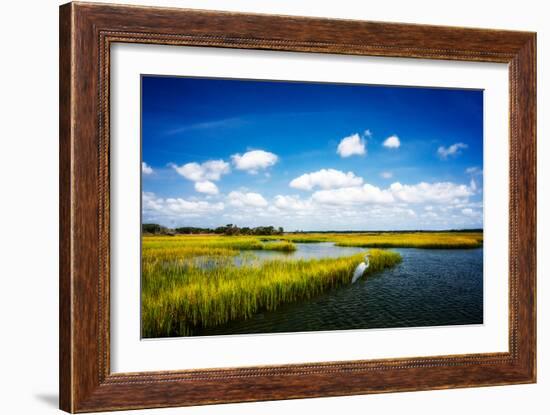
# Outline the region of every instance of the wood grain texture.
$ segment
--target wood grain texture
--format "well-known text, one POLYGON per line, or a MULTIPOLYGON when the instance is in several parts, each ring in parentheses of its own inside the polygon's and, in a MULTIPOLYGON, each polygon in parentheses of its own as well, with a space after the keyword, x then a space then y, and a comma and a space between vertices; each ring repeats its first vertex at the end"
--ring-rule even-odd
POLYGON ((536 37, 533 33, 325 19, 79 3, 70 3, 60 8, 60 407, 67 412, 80 412, 326 396, 534 382, 536 377, 535 289, 536 281, 536 71, 536 37), (510 313, 509 352, 485 354, 398 359, 313 363, 277 366, 136 373, 110 373, 109 334, 109 92, 110 45, 115 42, 142 43, 256 49, 509 63, 510 72, 510 313))
POLYGON ((60 174, 59 179, 60 196, 59 203, 59 239, 60 247, 59 270, 60 274, 59 293, 59 345, 60 351, 59 368, 60 378, 59 397, 60 407, 67 410, 72 410, 72 394, 73 375, 72 366, 72 340, 71 301, 73 291, 71 287, 71 260, 72 248, 70 232, 71 218, 71 185, 72 133, 71 122, 73 118, 71 104, 72 100, 71 87, 72 24, 70 8, 61 8, 59 21, 60 25, 59 78, 60 78, 59 91, 60 112, 59 117, 60 144, 59 165, 60 174))

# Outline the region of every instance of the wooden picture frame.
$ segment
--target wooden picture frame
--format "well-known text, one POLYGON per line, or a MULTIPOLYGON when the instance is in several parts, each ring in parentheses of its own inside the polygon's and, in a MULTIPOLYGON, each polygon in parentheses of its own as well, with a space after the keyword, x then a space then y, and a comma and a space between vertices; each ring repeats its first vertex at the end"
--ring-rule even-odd
POLYGON ((536 33, 341 20, 98 4, 70 3, 60 7, 60 404, 61 409, 70 412, 83 412, 328 396, 527 383, 536 382, 536 370, 536 37, 536 33), (135 373, 110 373, 109 298, 109 77, 110 45, 117 42, 270 50, 505 63, 509 65, 510 145, 509 288, 509 352, 375 360, 292 364, 276 366, 135 373))

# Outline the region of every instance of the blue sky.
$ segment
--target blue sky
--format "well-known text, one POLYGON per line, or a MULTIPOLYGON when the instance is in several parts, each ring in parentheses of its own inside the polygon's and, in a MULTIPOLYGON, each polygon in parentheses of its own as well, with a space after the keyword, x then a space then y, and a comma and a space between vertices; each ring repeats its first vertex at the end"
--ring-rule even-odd
POLYGON ((468 90, 335 84, 142 76, 142 171, 143 223, 154 222, 169 226, 194 226, 211 227, 231 223, 241 226, 274 225, 290 230, 369 230, 482 228, 483 110, 483 91, 468 90))

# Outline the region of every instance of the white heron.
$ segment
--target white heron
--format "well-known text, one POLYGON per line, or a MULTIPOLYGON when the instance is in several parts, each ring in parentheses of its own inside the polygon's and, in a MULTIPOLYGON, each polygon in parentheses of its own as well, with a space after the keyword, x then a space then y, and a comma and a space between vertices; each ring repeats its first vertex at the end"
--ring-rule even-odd
POLYGON ((358 265, 355 270, 351 281, 352 284, 356 282, 364 273, 368 268, 369 266, 369 260, 368 256, 365 256, 365 260, 358 265))

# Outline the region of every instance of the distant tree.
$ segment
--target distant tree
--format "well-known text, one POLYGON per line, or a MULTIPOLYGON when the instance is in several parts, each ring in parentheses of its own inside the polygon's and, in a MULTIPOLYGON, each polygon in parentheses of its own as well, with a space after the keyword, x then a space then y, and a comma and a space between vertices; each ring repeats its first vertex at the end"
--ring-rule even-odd
POLYGON ((225 233, 226 227, 225 226, 221 226, 219 227, 218 227, 214 229, 214 233, 219 234, 223 234, 225 233))
POLYGON ((239 235, 256 235, 260 236, 281 235, 285 232, 282 227, 267 226, 249 227, 238 227, 237 225, 231 224, 214 228, 206 228, 187 226, 183 226, 172 229, 158 224, 149 223, 149 224, 142 224, 142 231, 146 234, 160 234, 164 235, 187 234, 216 234, 232 236, 239 235))
POLYGON ((164 228, 161 225, 157 224, 142 224, 142 232, 144 233, 157 234, 161 233, 162 228, 164 228))
POLYGON ((201 234, 206 233, 206 234, 215 232, 211 229, 210 228, 190 227, 179 227, 174 229, 175 233, 180 234, 201 234))
POLYGON ((224 234, 230 236, 238 235, 240 233, 240 229, 236 226, 231 224, 229 225, 227 225, 225 230, 224 234))

